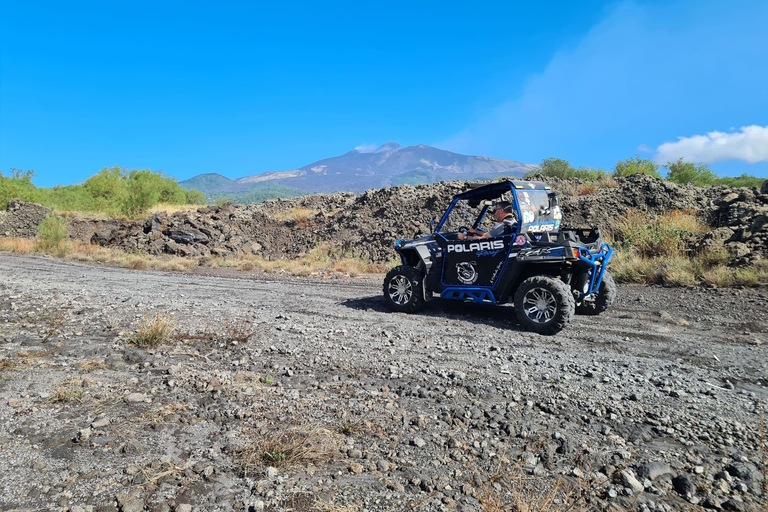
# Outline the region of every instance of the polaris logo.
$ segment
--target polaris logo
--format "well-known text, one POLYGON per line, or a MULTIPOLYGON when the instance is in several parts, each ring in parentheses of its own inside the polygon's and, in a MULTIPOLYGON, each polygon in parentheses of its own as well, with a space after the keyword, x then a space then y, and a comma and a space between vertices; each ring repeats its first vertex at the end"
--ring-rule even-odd
POLYGON ((447 247, 447 253, 455 252, 459 253, 466 252, 470 252, 488 250, 494 250, 503 249, 505 243, 501 240, 495 240, 493 241, 475 242, 468 244, 449 244, 447 247))

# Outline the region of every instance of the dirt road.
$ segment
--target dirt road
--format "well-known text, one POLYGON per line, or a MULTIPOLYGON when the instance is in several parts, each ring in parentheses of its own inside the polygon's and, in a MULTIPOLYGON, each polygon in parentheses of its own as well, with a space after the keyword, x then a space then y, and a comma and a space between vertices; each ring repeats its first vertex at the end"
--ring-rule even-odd
POLYGON ((342 510, 479 510, 492 499, 512 503, 516 474, 551 483, 558 479, 574 487, 559 500, 579 499, 580 508, 658 510, 717 508, 755 511, 765 499, 759 436, 760 401, 768 398, 768 289, 723 290, 620 286, 616 306, 600 317, 579 317, 558 336, 546 337, 519 330, 511 306, 487 307, 433 300, 421 315, 396 314, 384 310, 380 279, 319 280, 237 272, 217 275, 146 272, 94 266, 49 258, 0 255, 0 509, 123 510, 342 510), (174 343, 144 350, 131 343, 140 322, 165 314, 176 326, 174 343), (287 446, 298 438, 313 450, 299 458, 287 446))

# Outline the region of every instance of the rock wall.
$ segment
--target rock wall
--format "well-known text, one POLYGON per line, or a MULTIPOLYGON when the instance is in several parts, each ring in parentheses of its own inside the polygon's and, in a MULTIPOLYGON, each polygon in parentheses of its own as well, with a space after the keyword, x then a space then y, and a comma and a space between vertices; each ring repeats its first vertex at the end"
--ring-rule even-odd
POLYGON ((52 210, 37 204, 21 202, 17 199, 10 199, 8 203, 6 211, 0 211, 0 236, 10 237, 33 238, 38 235, 38 228, 40 224, 52 210))
MULTIPOLYGON (((350 254, 360 255, 375 261, 385 261, 394 254, 392 248, 397 239, 415 237, 430 233, 429 219, 439 219, 453 196, 467 189, 465 182, 442 182, 414 187, 408 185, 367 191, 360 195, 346 193, 313 195, 298 198, 270 200, 260 204, 242 205, 206 206, 192 212, 181 212, 170 215, 162 213, 142 222, 123 222, 112 219, 98 220, 69 219, 69 230, 73 237, 100 245, 118 247, 127 251, 204 258, 212 256, 227 257, 252 254, 274 257, 297 257, 324 242, 350 254)), ((617 187, 600 189, 589 195, 572 195, 584 181, 546 179, 561 194, 565 225, 575 227, 597 226, 609 231, 629 210, 639 210, 654 214, 675 210, 696 211, 712 228, 711 232, 690 237, 691 250, 704 246, 726 248, 737 261, 743 263, 768 256, 768 184, 763 184, 762 189, 680 186, 641 174, 617 180, 617 187)), ((7 236, 36 236, 36 227, 49 211, 37 205, 13 202, 13 208, 0 213, 0 234, 7 236)))

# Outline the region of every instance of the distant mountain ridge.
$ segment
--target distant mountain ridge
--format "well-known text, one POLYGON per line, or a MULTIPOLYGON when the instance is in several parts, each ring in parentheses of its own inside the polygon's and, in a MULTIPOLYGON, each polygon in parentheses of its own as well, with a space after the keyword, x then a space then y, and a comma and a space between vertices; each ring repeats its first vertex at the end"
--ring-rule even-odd
POLYGON ((476 156, 464 155, 424 145, 409 146, 405 147, 395 142, 389 142, 376 148, 357 148, 342 155, 321 160, 293 170, 265 172, 232 180, 216 173, 201 174, 179 183, 186 188, 202 190, 208 197, 217 195, 238 194, 256 189, 272 188, 277 189, 285 187, 307 193, 360 192, 368 189, 407 184, 416 185, 446 180, 486 180, 503 176, 520 177, 538 166, 510 160, 476 156))

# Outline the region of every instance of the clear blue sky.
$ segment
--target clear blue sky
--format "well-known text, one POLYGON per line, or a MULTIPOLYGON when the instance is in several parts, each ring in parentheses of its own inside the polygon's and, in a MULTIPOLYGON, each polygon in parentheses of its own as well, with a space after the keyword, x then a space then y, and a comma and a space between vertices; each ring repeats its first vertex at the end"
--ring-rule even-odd
POLYGON ((661 161, 681 155, 692 161, 707 161, 717 173, 768 175, 768 7, 767 1, 579 2, 262 2, 27 2, 0 1, 0 172, 15 168, 36 170, 36 185, 74 184, 110 165, 161 170, 181 180, 209 171, 235 178, 265 171, 291 169, 365 145, 396 141, 404 145, 423 143, 454 151, 537 163, 548 157, 562 157, 574 164, 611 169, 616 161, 638 154, 661 161))

